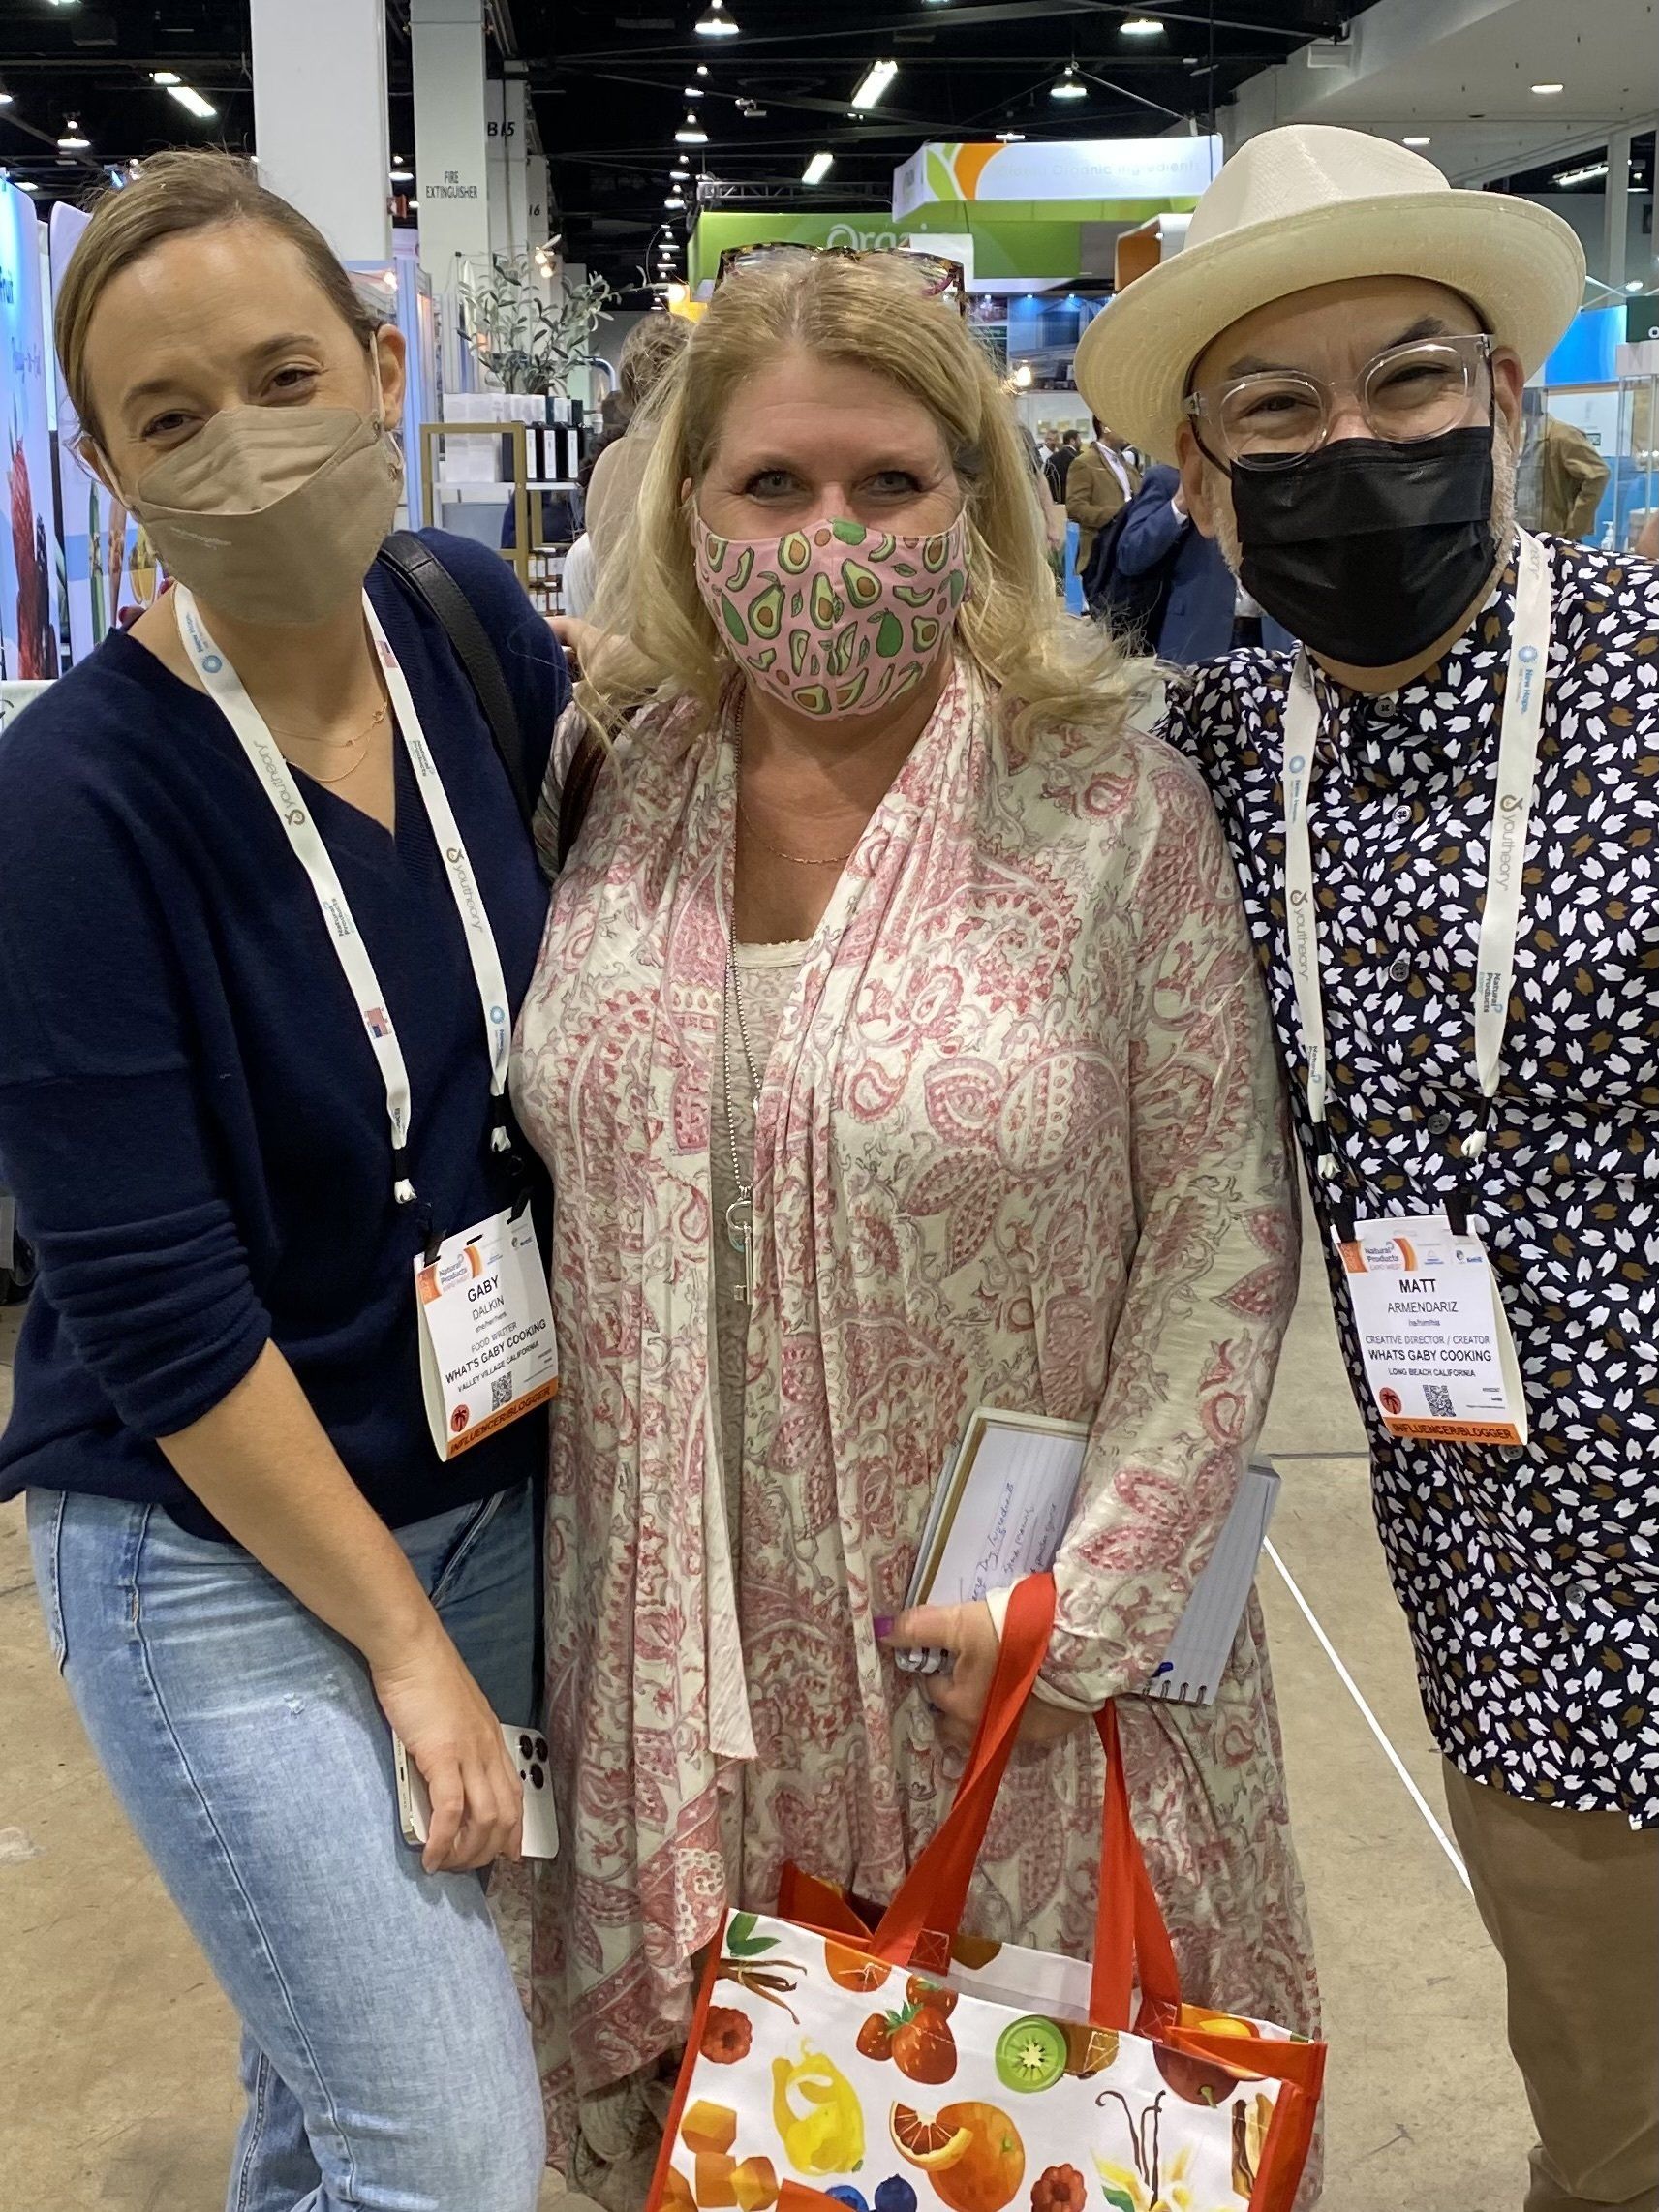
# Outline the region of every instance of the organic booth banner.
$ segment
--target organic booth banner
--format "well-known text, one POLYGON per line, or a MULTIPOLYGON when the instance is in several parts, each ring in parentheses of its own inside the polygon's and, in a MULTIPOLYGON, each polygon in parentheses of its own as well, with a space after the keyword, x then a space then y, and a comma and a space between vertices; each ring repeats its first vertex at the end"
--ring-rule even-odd
POLYGON ((1086 220, 1129 220, 1169 207, 1189 206, 1202 194, 1222 165, 1221 138, 1214 135, 1165 138, 928 143, 895 172, 893 210, 899 220, 930 203, 1007 201, 1044 203, 1031 212, 1052 217, 1067 213, 1086 220))
POLYGON ((714 280, 722 254, 732 247, 783 243, 870 251, 891 250, 906 243, 906 228, 882 213, 870 211, 799 213, 783 210, 709 211, 700 215, 692 230, 689 258, 690 281, 693 290, 714 280))
POLYGON ((0 683, 49 679, 59 672, 60 653, 56 601, 59 560, 54 501, 45 319, 43 314, 39 220, 29 198, 8 182, 0 182, 0 403, 4 411, 8 527, 0 530, 0 683))
POLYGON ((1082 230, 1079 220, 1043 209, 955 204, 928 204, 906 218, 891 218, 871 212, 792 214, 770 210, 718 211, 701 214, 692 231, 688 259, 691 289, 706 299, 722 253, 733 246, 782 243, 879 252, 917 246, 963 263, 969 289, 1000 292, 1076 282, 1081 268, 1082 230))

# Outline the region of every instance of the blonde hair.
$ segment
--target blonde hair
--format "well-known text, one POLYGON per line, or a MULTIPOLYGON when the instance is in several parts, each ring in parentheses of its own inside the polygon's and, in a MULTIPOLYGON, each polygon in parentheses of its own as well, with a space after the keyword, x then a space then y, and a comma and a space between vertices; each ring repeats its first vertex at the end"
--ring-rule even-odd
POLYGON ((618 359, 618 389, 630 412, 639 410, 677 362, 690 337, 691 325, 683 318, 656 310, 643 317, 626 336, 618 359))
POLYGON ((1066 616, 1056 592, 1030 457, 992 364, 952 304, 924 296, 901 257, 860 261, 819 256, 784 259, 738 273, 722 285, 647 415, 657 416, 655 443, 630 537, 606 565, 592 621, 608 637, 576 691, 589 722, 608 737, 639 707, 693 698, 712 716, 734 666, 699 592, 681 491, 701 486, 729 409, 746 379, 791 348, 885 377, 923 405, 938 424, 965 494, 970 589, 956 623, 958 640, 998 690, 1007 725, 1022 744, 1045 727, 1121 727, 1140 689, 1140 676, 1101 627, 1066 616))
POLYGON ((107 191, 93 205, 90 224, 75 247, 59 291, 54 319, 54 339, 69 393, 81 427, 100 444, 103 435, 86 372, 87 337, 97 305, 110 281, 167 238, 240 221, 261 223, 298 248, 321 289, 365 349, 384 319, 366 302, 322 232, 292 205, 261 184, 251 164, 224 152, 204 149, 168 151, 145 158, 137 177, 123 187, 107 191))

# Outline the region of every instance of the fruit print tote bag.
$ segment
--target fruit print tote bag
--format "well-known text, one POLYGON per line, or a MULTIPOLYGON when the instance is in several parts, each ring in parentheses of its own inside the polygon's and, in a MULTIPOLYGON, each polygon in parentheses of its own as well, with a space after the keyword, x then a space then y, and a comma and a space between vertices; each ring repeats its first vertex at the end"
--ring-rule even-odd
POLYGON ((1132 1827, 1115 1712, 1098 1716, 1108 1767, 1099 1913, 1092 1965, 960 1935, 972 1868, 1053 1626, 1054 1583, 1047 1576, 1022 1582, 1010 1606, 998 1672, 951 1812, 873 1929, 837 1890, 789 1869, 776 1916, 730 1913, 707 1970, 647 2212, 1291 2212, 1313 2133, 1326 2051, 1276 2027, 1183 2005, 1171 1943, 1132 1827))

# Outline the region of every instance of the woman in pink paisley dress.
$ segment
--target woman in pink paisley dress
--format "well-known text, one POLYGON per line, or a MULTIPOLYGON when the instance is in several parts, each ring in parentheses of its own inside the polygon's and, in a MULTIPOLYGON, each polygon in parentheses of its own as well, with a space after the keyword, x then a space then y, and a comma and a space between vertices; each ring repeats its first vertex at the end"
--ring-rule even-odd
POLYGON ((956 310, 905 260, 779 255, 721 286, 681 364, 578 706, 615 746, 606 781, 561 882, 519 1035, 517 1111, 558 1181, 554 1296, 564 1367, 549 1496, 548 1658, 565 1848, 538 1892, 535 1998, 556 2161, 607 2205, 641 2204, 699 1961, 727 1902, 767 1910, 785 1860, 884 1900, 942 1815, 997 1639, 988 1608, 946 1623, 958 1670, 933 1685, 896 1670, 890 1644, 934 1485, 968 1413, 983 1401, 1089 1423, 1084 1489, 1058 1569, 1060 1612, 1043 1691, 999 1803, 971 1903, 975 1933, 1088 1954, 1103 1783, 1089 1710, 1119 1697, 1135 1813, 1193 1999, 1315 2032, 1317 2000, 1261 1619, 1253 1601, 1216 1703, 1197 1708, 1139 1699, 1220 1528, 1262 1418, 1296 1279, 1297 1227, 1274 1057, 1228 856, 1194 773, 1130 721, 1136 683, 1102 633, 1060 612, 1023 454, 995 376, 956 310))

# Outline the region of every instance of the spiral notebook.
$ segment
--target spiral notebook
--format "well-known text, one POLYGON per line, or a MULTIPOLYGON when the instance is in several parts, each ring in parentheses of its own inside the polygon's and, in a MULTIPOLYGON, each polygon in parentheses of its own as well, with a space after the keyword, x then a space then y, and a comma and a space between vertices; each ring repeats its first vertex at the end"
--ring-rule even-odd
MULTIPOLYGON (((1089 1433, 1083 1425, 983 1406, 974 1411, 934 1494, 906 1605, 967 1603, 1053 1566, 1072 1516, 1089 1433)), ((1278 1492, 1280 1477, 1270 1465, 1247 1465, 1222 1533, 1144 1694, 1175 1702, 1204 1704, 1214 1701, 1237 1637, 1278 1492)))

